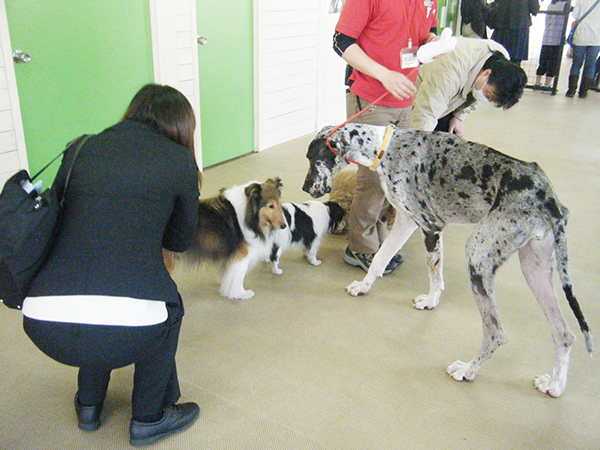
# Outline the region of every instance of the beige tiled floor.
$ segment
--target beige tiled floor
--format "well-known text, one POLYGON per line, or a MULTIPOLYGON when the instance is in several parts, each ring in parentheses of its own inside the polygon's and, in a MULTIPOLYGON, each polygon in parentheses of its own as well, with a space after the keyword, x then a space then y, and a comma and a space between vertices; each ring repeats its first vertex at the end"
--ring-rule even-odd
MULTIPOLYGON (((183 400, 196 400, 204 411, 192 429, 152 446, 157 449, 268 450, 523 449, 600 449, 600 359, 588 357, 574 318, 561 294, 561 307, 579 339, 574 347, 568 387, 563 397, 555 400, 534 390, 531 379, 552 368, 552 344, 547 323, 524 282, 515 256, 498 272, 497 295, 504 326, 511 340, 482 368, 475 382, 457 383, 444 373, 446 364, 457 359, 469 360, 479 349, 481 326, 465 272, 464 244, 472 226, 454 226, 445 233, 445 265, 446 287, 440 306, 432 312, 411 309, 411 299, 425 291, 428 283, 423 246, 417 233, 409 240, 403 252, 407 262, 396 272, 379 280, 365 298, 351 298, 342 288, 364 273, 341 262, 344 237, 326 237, 319 254, 324 264, 313 268, 295 252, 284 254, 281 276, 272 275, 268 267, 260 264, 247 276, 246 287, 255 291, 253 300, 229 301, 218 296, 218 273, 213 269, 179 270, 176 274, 187 308, 178 357, 183 400)), ((467 120, 467 137, 522 159, 537 161, 548 173, 562 201, 570 208, 569 236, 571 268, 580 303, 592 329, 600 334, 599 274, 600 202, 600 94, 592 92, 587 100, 565 98, 563 88, 557 96, 529 90, 514 109, 506 111, 487 106, 467 120)), ((114 371, 102 427, 92 434, 77 430, 72 404, 76 371, 45 358, 23 335, 18 312, 0 308, 0 449, 127 449, 132 368, 114 371)), ((311 135, 205 171, 204 196, 214 195, 220 187, 276 175, 283 179, 285 201, 308 200, 301 187, 307 166, 304 156, 311 135)))

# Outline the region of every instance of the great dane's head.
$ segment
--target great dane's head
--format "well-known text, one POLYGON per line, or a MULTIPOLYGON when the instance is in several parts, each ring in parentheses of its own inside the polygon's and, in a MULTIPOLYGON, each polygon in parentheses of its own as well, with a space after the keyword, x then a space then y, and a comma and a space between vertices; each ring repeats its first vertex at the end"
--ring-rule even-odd
POLYGON ((386 127, 361 124, 346 124, 332 134, 329 140, 333 151, 329 147, 327 143, 327 137, 334 127, 328 126, 320 130, 309 146, 307 156, 310 166, 304 182, 303 190, 315 198, 321 197, 331 191, 333 180, 337 174, 351 162, 363 165, 371 166, 375 158, 386 127))
MULTIPOLYGON (((334 153, 327 144, 327 136, 334 127, 328 126, 320 130, 309 146, 307 157, 309 161, 309 169, 304 182, 303 190, 308 193, 314 198, 320 197, 330 192, 333 179, 340 170, 348 164, 345 160, 334 153)), ((330 142, 332 146, 336 145, 331 138, 330 142)))

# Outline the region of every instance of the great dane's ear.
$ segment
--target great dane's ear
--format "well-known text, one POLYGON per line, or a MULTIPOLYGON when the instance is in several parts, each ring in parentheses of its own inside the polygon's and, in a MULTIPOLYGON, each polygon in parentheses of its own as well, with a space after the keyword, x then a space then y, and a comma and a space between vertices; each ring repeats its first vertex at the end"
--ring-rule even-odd
MULTIPOLYGON (((315 137, 311 142, 309 146, 307 154, 307 158, 311 161, 322 160, 331 160, 335 159, 335 155, 329 148, 327 144, 327 137, 329 134, 335 127, 331 126, 326 126, 319 131, 315 137)), ((333 141, 332 144, 333 147, 333 141)))
POLYGON ((336 127, 329 125, 324 127, 317 133, 317 137, 325 137, 336 127))

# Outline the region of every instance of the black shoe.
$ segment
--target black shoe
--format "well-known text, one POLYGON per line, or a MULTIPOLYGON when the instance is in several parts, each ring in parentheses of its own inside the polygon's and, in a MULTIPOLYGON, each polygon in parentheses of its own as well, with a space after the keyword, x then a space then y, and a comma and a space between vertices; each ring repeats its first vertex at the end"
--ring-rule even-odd
POLYGON ((88 431, 94 431, 98 429, 101 424, 100 417, 103 404, 96 406, 83 406, 79 404, 78 397, 79 396, 75 395, 74 403, 77 416, 78 420, 78 427, 83 430, 88 431))
POLYGON ((398 253, 391 259, 386 268, 387 271, 387 269, 391 269, 392 271, 396 269, 404 262, 404 258, 398 253))
POLYGON ((134 446, 142 446, 154 443, 175 433, 186 429, 193 424, 199 415, 200 409, 196 403, 190 402, 171 406, 165 409, 163 416, 159 421, 151 423, 140 422, 132 419, 130 425, 130 443, 134 446))
MULTIPOLYGON (((371 264, 374 254, 368 254, 353 252, 347 247, 343 258, 346 263, 352 266, 358 267, 362 268, 367 273, 371 264)), ((403 262, 403 258, 400 254, 396 254, 390 261, 384 270, 383 275, 386 275, 391 273, 399 267, 403 262)))

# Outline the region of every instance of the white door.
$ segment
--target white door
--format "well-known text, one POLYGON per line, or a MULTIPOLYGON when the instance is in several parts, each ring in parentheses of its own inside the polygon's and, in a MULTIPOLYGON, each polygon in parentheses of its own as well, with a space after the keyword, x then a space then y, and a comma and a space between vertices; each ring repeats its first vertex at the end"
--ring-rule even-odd
POLYGON ((4 0, 0 0, 0 188, 12 174, 21 169, 28 169, 27 157, 16 82, 12 56, 13 51, 10 42, 6 12, 4 0))
POLYGON ((151 25, 154 71, 154 79, 156 83, 169 85, 178 89, 187 97, 194 109, 197 123, 195 141, 195 150, 198 167, 203 168, 202 160, 200 104, 200 93, 198 67, 197 40, 196 4, 195 0, 149 0, 151 25))

